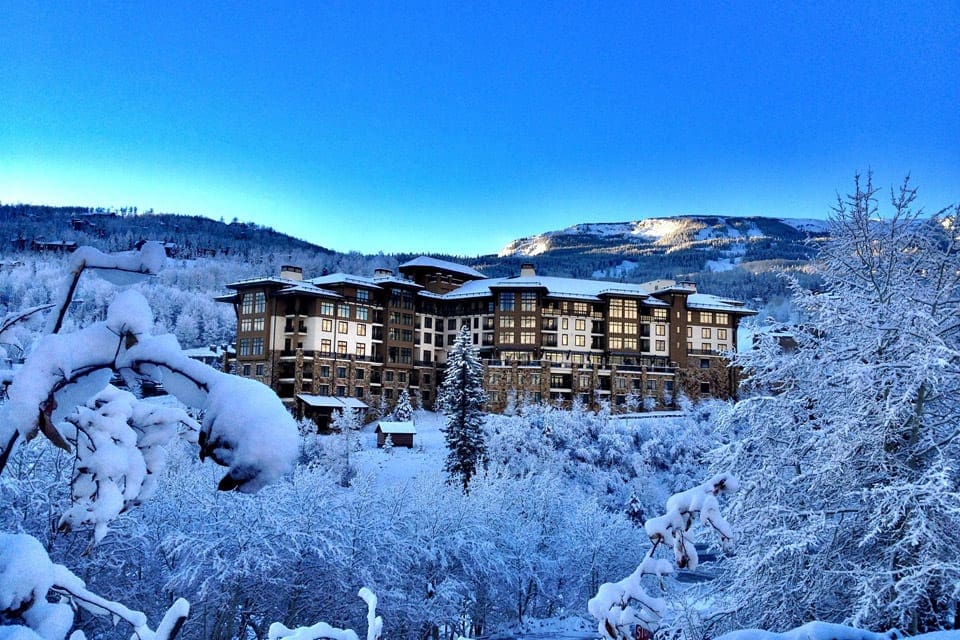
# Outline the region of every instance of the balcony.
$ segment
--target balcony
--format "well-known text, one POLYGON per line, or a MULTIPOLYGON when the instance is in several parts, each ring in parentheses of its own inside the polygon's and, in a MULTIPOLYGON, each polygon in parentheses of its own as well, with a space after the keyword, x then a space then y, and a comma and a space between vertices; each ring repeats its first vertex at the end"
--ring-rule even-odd
POLYGON ((542 318, 541 323, 541 330, 546 331, 558 331, 558 323, 556 317, 550 317, 548 318, 542 318))
POLYGON ((544 335, 542 341, 542 345, 545 347, 554 347, 558 346, 557 335, 544 335))
POLYGON ((596 335, 601 335, 605 334, 606 328, 606 323, 602 322, 595 321, 592 323, 591 334, 596 335))

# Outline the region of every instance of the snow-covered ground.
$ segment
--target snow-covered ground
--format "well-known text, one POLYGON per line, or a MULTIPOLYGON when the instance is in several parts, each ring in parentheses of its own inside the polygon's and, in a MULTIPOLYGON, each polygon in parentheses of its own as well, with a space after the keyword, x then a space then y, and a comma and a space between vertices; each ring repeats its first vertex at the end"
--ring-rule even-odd
POLYGON ((421 477, 434 476, 441 473, 447 453, 442 427, 444 423, 444 416, 439 413, 417 410, 414 414, 414 421, 417 432, 414 437, 414 449, 396 446, 389 452, 377 448, 376 421, 363 427, 361 438, 362 451, 355 454, 354 459, 358 472, 362 475, 373 477, 379 486, 401 486, 407 482, 421 477))

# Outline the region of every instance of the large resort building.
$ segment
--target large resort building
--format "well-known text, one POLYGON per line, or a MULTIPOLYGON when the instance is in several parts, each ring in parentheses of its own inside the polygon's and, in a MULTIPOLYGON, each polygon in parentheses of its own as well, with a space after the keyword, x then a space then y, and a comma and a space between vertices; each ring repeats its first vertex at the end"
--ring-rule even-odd
POLYGON ((422 256, 399 266, 399 274, 380 269, 371 277, 339 273, 305 280, 299 267, 283 267, 279 276, 247 280, 227 285, 236 293, 218 299, 235 305, 238 322, 236 372, 271 386, 288 406, 300 415, 315 409, 376 404, 392 405, 403 389, 419 395, 425 406, 433 406, 448 351, 461 327, 467 325, 485 366, 484 376, 491 411, 501 411, 513 397, 537 401, 582 402, 590 407, 607 400, 613 408, 635 405, 637 399, 666 407, 681 391, 689 397, 733 395, 738 380, 722 354, 736 349, 739 319, 755 313, 740 302, 698 293, 694 284, 659 281, 642 285, 542 276, 525 264, 517 276, 490 279, 470 267, 422 256))

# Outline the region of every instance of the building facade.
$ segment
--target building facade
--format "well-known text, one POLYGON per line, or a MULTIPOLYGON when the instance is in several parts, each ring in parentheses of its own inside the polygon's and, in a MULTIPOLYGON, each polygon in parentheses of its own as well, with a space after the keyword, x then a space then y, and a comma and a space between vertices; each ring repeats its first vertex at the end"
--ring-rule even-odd
POLYGON ((346 397, 391 406, 403 388, 420 397, 423 404, 432 407, 448 351, 462 325, 467 325, 484 364, 490 411, 499 411, 514 400, 582 402, 590 407, 607 400, 614 407, 635 407, 638 401, 668 406, 680 391, 693 399, 703 396, 730 397, 739 381, 722 354, 736 349, 739 319, 755 313, 740 302, 698 293, 694 284, 660 281, 644 285, 540 276, 527 264, 516 277, 490 278, 466 266, 422 256, 399 266, 399 274, 382 269, 370 277, 339 273, 306 280, 298 267, 283 267, 279 276, 247 280, 227 285, 234 293, 217 299, 234 305, 237 315, 236 373, 268 383, 293 410, 307 397, 346 397))

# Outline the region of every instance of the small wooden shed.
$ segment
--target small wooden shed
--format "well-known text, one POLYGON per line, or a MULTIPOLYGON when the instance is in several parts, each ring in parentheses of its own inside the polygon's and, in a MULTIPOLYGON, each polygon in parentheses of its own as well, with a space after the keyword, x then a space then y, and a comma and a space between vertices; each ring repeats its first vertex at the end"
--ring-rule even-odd
POLYGON ((376 428, 377 440, 377 445, 380 449, 384 446, 387 436, 391 437, 393 446, 401 446, 409 448, 413 448, 416 431, 413 421, 401 421, 397 422, 387 421, 381 421, 376 428))

